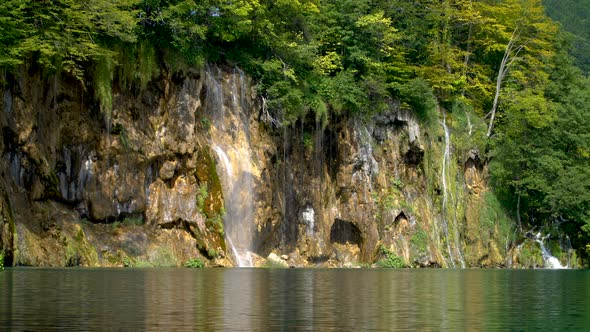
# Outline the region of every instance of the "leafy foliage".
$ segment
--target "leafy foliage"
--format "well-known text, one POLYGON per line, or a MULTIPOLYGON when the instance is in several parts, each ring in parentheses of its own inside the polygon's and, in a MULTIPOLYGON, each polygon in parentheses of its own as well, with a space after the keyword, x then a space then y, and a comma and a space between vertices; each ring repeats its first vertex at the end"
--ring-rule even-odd
POLYGON ((571 38, 572 40, 570 47, 568 48, 575 59, 576 64, 587 76, 590 72, 590 19, 590 1, 586 0, 544 0, 543 2, 549 16, 560 23, 564 29, 572 34, 571 38))
POLYGON ((377 261, 377 266, 384 268, 401 268, 405 267, 405 265, 402 259, 398 256, 386 248, 382 246, 380 250, 382 255, 385 257, 377 261))
POLYGON ((183 266, 187 268, 204 268, 205 266, 204 262, 198 258, 194 258, 187 261, 183 266))
POLYGON ((507 107, 508 112, 502 122, 502 132, 495 143, 494 158, 491 168, 494 182, 504 201, 512 210, 516 216, 533 225, 540 226, 547 226, 558 224, 571 236, 576 247, 583 247, 590 239, 590 217, 588 213, 590 206, 590 184, 589 180, 590 156, 587 151, 590 144, 590 122, 587 115, 590 111, 589 105, 590 85, 587 79, 571 66, 570 60, 563 50, 552 59, 553 68, 550 72, 550 82, 544 90, 533 93, 515 93, 513 100, 507 107))
POLYGON ((206 182, 199 185, 199 189, 196 196, 197 208, 198 206, 199 211, 203 212, 204 210, 206 198, 209 196, 208 185, 206 182))

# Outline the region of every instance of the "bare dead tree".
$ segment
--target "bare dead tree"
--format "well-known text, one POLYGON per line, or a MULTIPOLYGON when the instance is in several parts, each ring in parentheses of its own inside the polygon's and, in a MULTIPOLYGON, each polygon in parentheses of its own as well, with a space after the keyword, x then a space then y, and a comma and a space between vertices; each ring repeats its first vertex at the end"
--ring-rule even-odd
POLYGON ((528 42, 528 40, 519 44, 522 28, 519 23, 515 28, 507 45, 500 65, 496 82, 496 86, 493 104, 492 108, 489 114, 490 116, 490 120, 486 137, 491 137, 494 122, 496 115, 502 86, 506 77, 506 75, 513 64, 518 58, 519 53, 522 51, 528 42))

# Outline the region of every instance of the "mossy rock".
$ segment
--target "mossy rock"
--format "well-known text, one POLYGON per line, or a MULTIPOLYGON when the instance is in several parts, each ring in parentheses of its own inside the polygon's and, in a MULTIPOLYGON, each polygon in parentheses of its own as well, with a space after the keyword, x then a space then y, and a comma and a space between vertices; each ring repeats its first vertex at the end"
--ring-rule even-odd
POLYGON ((428 234, 422 229, 417 229, 412 235, 410 240, 413 250, 415 250, 418 254, 418 256, 422 255, 428 251, 428 234))
POLYGON ((7 263, 11 265, 13 261, 14 255, 14 246, 16 235, 16 231, 14 219, 11 208, 9 198, 6 192, 3 189, 0 204, 0 250, 4 255, 4 259, 7 263))
POLYGON ((535 267, 539 267, 544 266, 544 260, 543 262, 542 252, 538 243, 531 241, 527 241, 522 244, 517 256, 518 265, 521 267, 530 268, 535 267))
POLYGON ((67 266, 87 266, 91 267, 95 266, 99 266, 99 262, 98 255, 95 248, 88 241, 82 228, 78 225, 74 225, 75 229, 75 233, 73 237, 65 237, 64 241, 65 243, 65 261, 67 266))
POLYGON ((225 214, 223 195, 220 179, 217 173, 215 160, 212 157, 208 149, 203 148, 198 151, 197 164, 195 175, 199 184, 207 184, 206 196, 204 199, 202 209, 206 219, 206 225, 211 234, 199 234, 198 237, 207 237, 209 240, 200 241, 202 245, 198 248, 203 252, 210 251, 212 248, 226 250, 224 235, 224 230, 223 217, 225 214))
POLYGON ((200 184, 205 183, 207 184, 207 189, 208 195, 205 199, 203 209, 204 214, 209 218, 213 218, 217 215, 221 215, 224 207, 223 196, 221 183, 217 171, 215 162, 208 149, 201 149, 198 151, 197 166, 195 173, 197 179, 200 184))

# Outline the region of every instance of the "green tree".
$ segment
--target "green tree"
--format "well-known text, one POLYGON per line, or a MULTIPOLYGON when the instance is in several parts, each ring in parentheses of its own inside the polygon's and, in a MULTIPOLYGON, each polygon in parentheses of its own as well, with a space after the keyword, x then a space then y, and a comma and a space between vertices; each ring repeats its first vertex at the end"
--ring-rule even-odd
POLYGON ((136 0, 88 0, 84 1, 66 0, 9 0, 0 4, 0 18, 2 32, 0 36, 0 45, 2 49, 0 53, 0 66, 7 67, 13 67, 22 63, 27 57, 32 57, 46 69, 57 71, 63 69, 77 77, 82 78, 84 62, 92 60, 100 56, 112 55, 111 51, 102 43, 112 39, 116 39, 126 42, 134 42, 136 37, 134 31, 137 22, 136 12, 131 8, 136 4, 136 0))
POLYGON ((498 4, 494 1, 484 1, 478 2, 479 10, 489 19, 489 23, 481 25, 478 37, 484 53, 488 53, 490 57, 499 59, 496 64, 497 68, 495 91, 491 109, 489 113, 490 119, 488 127, 487 136, 491 136, 503 86, 509 73, 512 72, 511 77, 522 86, 544 85, 548 77, 544 72, 545 62, 553 53, 552 40, 557 32, 557 27, 545 14, 540 0, 508 0, 498 4))
POLYGON ((543 0, 547 13, 554 20, 559 22, 564 29, 572 34, 573 41, 569 47, 570 52, 575 59, 576 65, 581 68, 586 76, 590 71, 590 0, 543 0))
POLYGON ((33 31, 33 27, 25 21, 26 17, 25 14, 26 4, 26 0, 8 0, 0 3, 0 68, 10 68, 22 64, 27 53, 35 46, 27 39, 33 31))
POLYGON ((590 84, 572 65, 563 48, 552 58, 549 82, 543 91, 525 90, 510 96, 505 103, 506 110, 504 119, 498 124, 498 137, 494 149, 491 171, 495 186, 507 204, 515 213, 518 220, 531 225, 550 225, 556 222, 563 223, 564 231, 571 236, 576 247, 583 247, 590 239, 590 219, 588 213, 590 206, 590 123, 587 116, 590 111, 590 84))

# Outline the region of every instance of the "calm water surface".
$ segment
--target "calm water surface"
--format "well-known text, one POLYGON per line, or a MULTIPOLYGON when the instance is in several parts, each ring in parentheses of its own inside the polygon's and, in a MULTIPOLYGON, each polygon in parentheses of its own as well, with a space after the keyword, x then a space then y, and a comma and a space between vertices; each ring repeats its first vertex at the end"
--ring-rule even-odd
POLYGON ((362 269, 342 270, 304 269, 277 270, 265 269, 58 269, 15 268, 0 272, 0 329, 23 330, 168 330, 230 331, 301 330, 331 331, 412 330, 468 330, 472 331, 493 330, 590 330, 590 271, 510 270, 406 270, 362 269))

